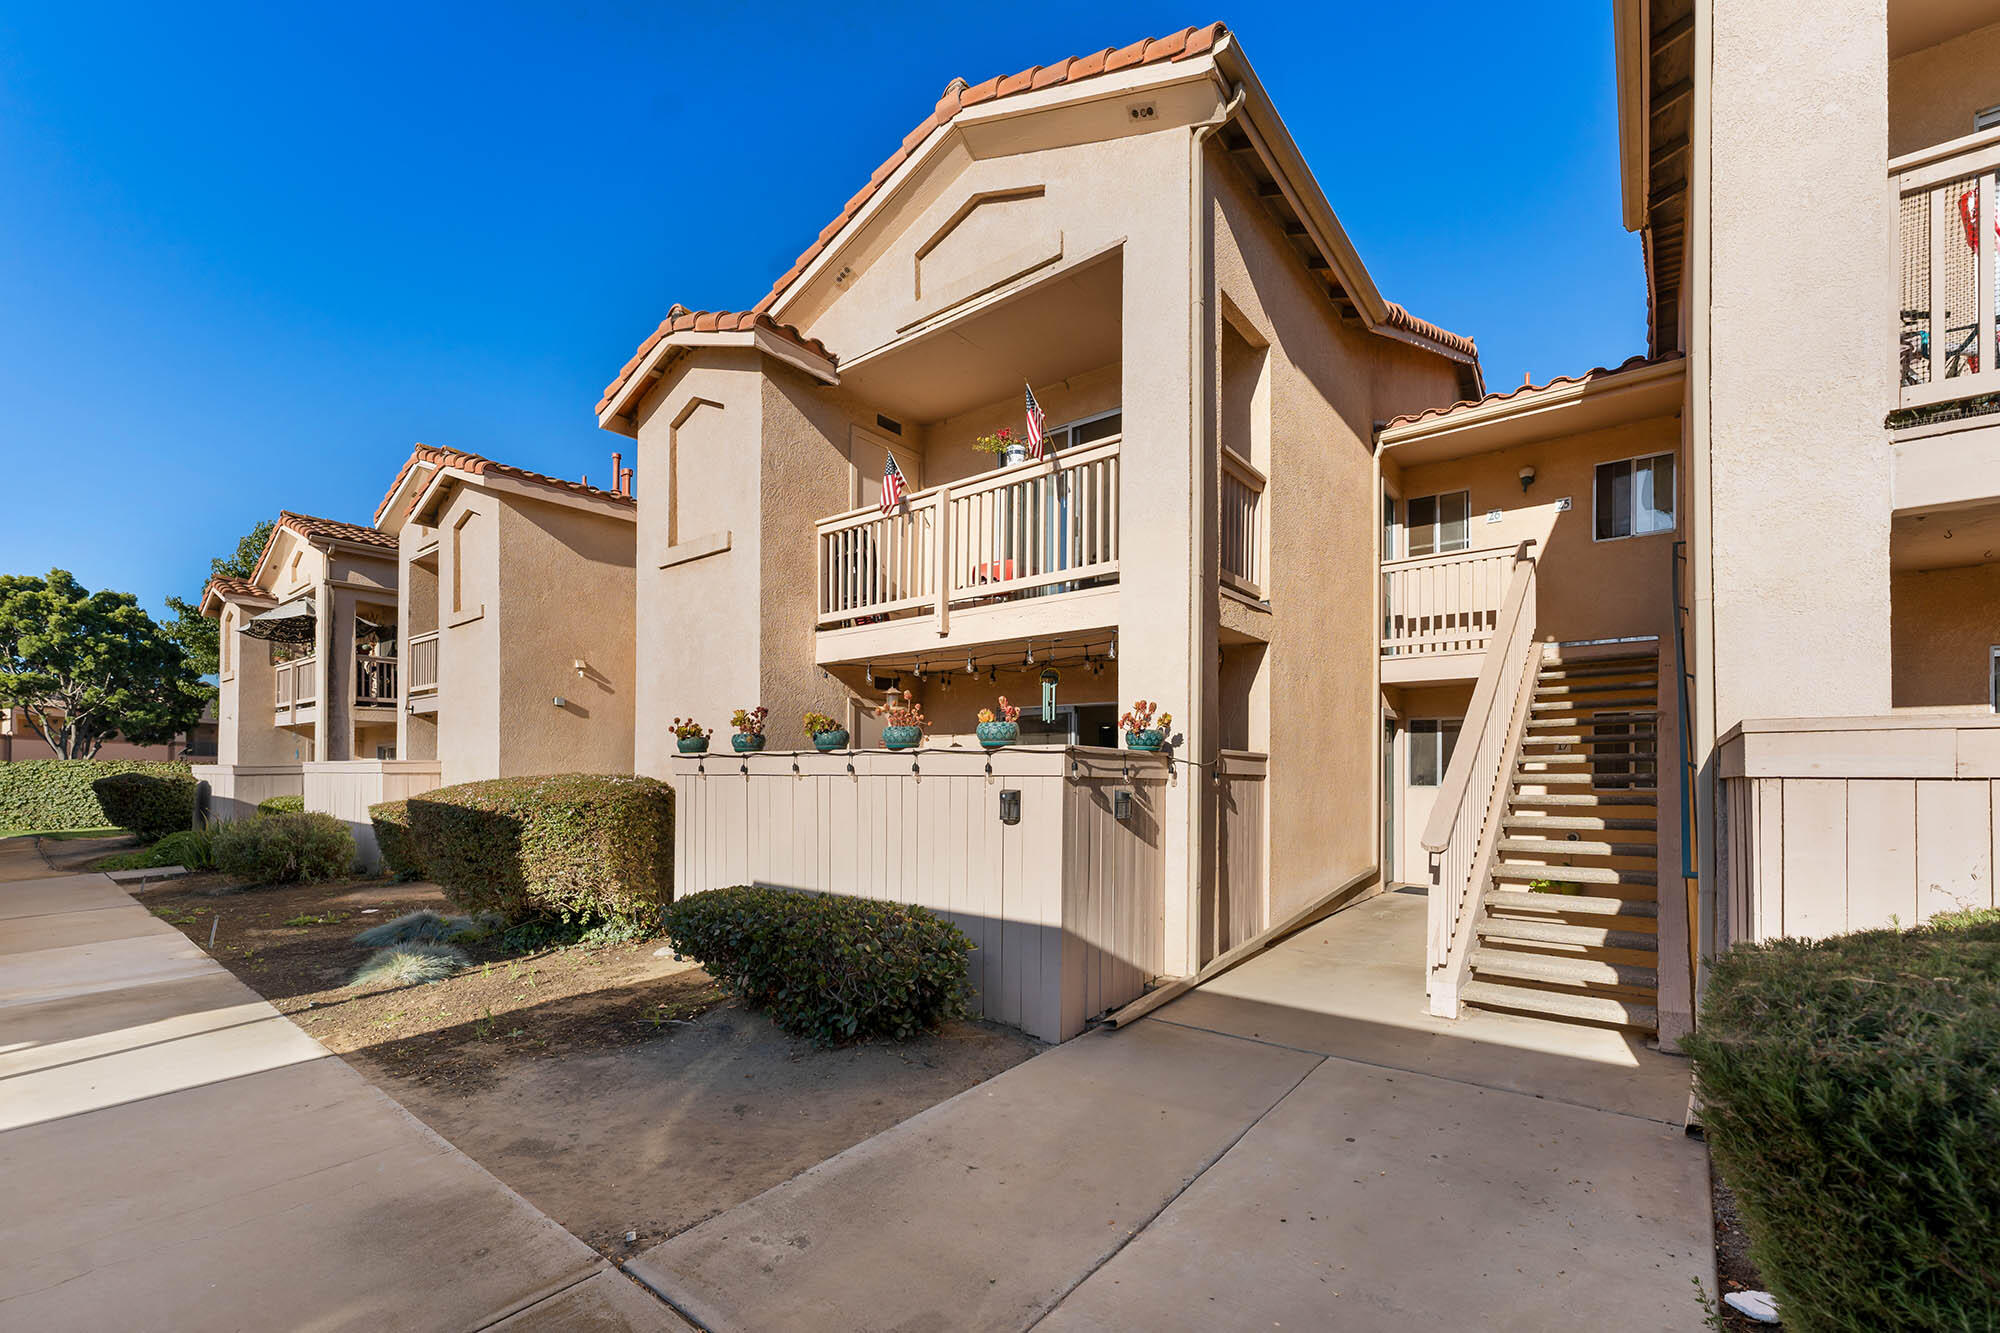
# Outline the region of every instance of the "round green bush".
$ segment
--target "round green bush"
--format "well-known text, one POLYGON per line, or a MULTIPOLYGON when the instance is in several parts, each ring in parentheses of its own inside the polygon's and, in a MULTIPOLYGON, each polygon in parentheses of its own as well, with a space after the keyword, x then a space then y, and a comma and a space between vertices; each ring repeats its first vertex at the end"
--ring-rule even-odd
POLYGON ((256 809, 259 814, 300 813, 304 811, 303 796, 299 794, 282 794, 267 799, 258 803, 256 809))
POLYGON ((282 813, 235 821, 218 827, 213 841, 216 870, 251 885, 327 881, 346 877, 354 871, 357 851, 353 835, 342 821, 323 813, 282 813))
POLYGON ((192 872, 202 872, 214 869, 214 851, 215 831, 211 829, 189 829, 167 834, 152 847, 150 865, 161 866, 179 865, 192 872))
POLYGON ((1704 1130, 1718 1169, 1738 1199, 1757 1268, 1777 1298, 1786 1327, 1799 1331, 2000 1329, 2000 970, 2000 920, 1984 912, 1905 932, 1879 930, 1816 941, 1783 940, 1733 948, 1713 965, 1697 1030, 1682 1043, 1694 1059, 1704 1130))
POLYGON ((369 815, 383 864, 395 878, 402 880, 424 879, 425 871, 410 829, 408 800, 395 800, 370 806, 369 815))
MULTIPOLYGON (((546 916, 573 922, 649 920, 672 893, 672 788, 655 779, 625 775, 555 774, 491 780, 435 789, 404 802, 412 852, 397 851, 394 858, 412 860, 465 912, 497 912, 510 921, 546 916)), ((371 807, 379 842, 385 829, 395 840, 394 810, 371 807)), ((383 843, 385 860, 393 855, 383 843)))
POLYGON ((121 772, 96 778, 90 785, 111 826, 127 829, 148 841, 193 827, 197 784, 189 773, 121 772))
POLYGON ((967 1012, 967 962, 973 945, 958 928, 923 908, 873 900, 757 887, 734 887, 691 894, 669 905, 662 914, 665 932, 677 952, 693 958, 748 1003, 765 1008, 781 1030, 826 1045, 876 1034, 903 1039, 967 1012))

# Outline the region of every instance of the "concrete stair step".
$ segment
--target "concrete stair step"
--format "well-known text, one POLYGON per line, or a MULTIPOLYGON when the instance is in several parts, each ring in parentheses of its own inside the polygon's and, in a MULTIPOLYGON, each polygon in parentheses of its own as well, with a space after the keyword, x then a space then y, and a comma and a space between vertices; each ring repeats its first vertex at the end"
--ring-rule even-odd
POLYGON ((1522 764, 1549 764, 1571 766, 1582 764, 1627 765, 1636 761, 1654 761, 1658 757, 1648 750, 1636 750, 1632 752, 1600 755, 1591 752, 1575 750, 1566 750, 1547 753, 1523 753, 1520 760, 1522 764))
POLYGON ((1475 974, 1508 977, 1580 986, 1605 985, 1657 990, 1658 976, 1656 967, 1553 954, 1524 953, 1505 949, 1475 948, 1470 955, 1475 974))
POLYGON ((1657 696, 1649 694, 1644 696, 1629 696, 1594 698, 1535 699, 1531 704, 1531 710, 1539 712, 1576 712, 1598 710, 1653 710, 1657 703, 1657 696))
POLYGON ((1657 692, 1656 681, 1623 681, 1537 684, 1535 691, 1536 697, 1579 696, 1638 691, 1657 692))
MULTIPOLYGON (((1596 736, 1595 718, 1554 717, 1532 718, 1526 724, 1528 728, 1541 730, 1564 729, 1571 731, 1584 730, 1596 736)), ((1633 720, 1658 717, 1657 708, 1625 710, 1633 720)), ((1541 704, 1534 704, 1534 708, 1541 708, 1541 704)), ((1606 739, 1615 738, 1607 734, 1606 739)))
POLYGON ((1629 857, 1657 857, 1657 845, 1650 843, 1620 843, 1549 838, 1504 837, 1497 843, 1499 850, 1534 854, 1568 856, 1629 857))
POLYGON ((1600 736, 1592 730, 1525 735, 1523 741, 1524 747, 1559 747, 1601 744, 1631 745, 1657 741, 1657 733, 1650 729, 1636 729, 1607 732, 1600 736))
POLYGON ((1500 861, 1494 867, 1495 879, 1520 880, 1544 880, 1556 883, 1599 885, 1629 885, 1657 887, 1657 875, 1655 871, 1637 869, 1590 866, 1559 866, 1507 861, 1500 861))
POLYGON ((1651 899, 1630 899, 1614 897, 1543 893, 1526 890, 1495 889, 1487 891, 1482 901, 1489 910, 1525 911, 1657 919, 1657 903, 1651 899))
POLYGON ((1657 1032, 1658 1015, 1656 1006, 1601 996, 1555 992, 1503 985, 1475 980, 1460 988, 1462 1002, 1488 1007, 1603 1023, 1657 1032))
POLYGON ((1658 953, 1657 935, 1648 932, 1562 922, 1486 916, 1478 923, 1479 938, 1658 953))
POLYGON ((1604 789, 1586 793, 1560 792, 1540 793, 1515 791, 1510 798, 1511 806, 1628 806, 1638 808, 1655 808, 1657 804, 1656 791, 1652 789, 1604 789))
POLYGON ((1597 661, 1593 660, 1571 664, 1547 663, 1538 670, 1538 679, 1598 679, 1622 676, 1658 676, 1659 664, 1655 658, 1597 661))
POLYGON ((1645 818, 1628 818, 1595 816, 1509 815, 1503 818, 1503 827, 1511 829, 1576 830, 1606 830, 1635 831, 1656 830, 1656 820, 1645 818))

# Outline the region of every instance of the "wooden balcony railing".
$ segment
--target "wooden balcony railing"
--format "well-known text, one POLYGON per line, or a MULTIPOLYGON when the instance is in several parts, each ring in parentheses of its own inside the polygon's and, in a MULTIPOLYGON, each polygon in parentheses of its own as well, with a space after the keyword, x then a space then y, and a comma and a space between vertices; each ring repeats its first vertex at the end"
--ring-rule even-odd
POLYGON ((439 637, 437 630, 413 636, 409 639, 409 669, 408 690, 412 696, 433 693, 438 689, 439 637))
POLYGON ((1492 638, 1516 563, 1516 547, 1504 546, 1385 561, 1382 566, 1383 655, 1400 656, 1485 651, 1492 638))
POLYGON ((1119 439, 1067 450, 1051 459, 1020 463, 977 478, 911 492, 891 514, 869 506, 818 522, 818 624, 823 628, 920 613, 936 616, 942 629, 953 606, 1056 593, 1116 579, 1119 570, 1119 439))
POLYGON ((397 662, 396 658, 357 653, 356 666, 356 703, 364 705, 394 707, 397 701, 397 662))
POLYGON ((1262 505, 1267 479, 1258 469, 1226 447, 1221 455, 1220 573, 1224 582, 1258 599, 1264 595, 1262 544, 1264 540, 1262 505))
POLYGON ((1900 326, 1898 365, 1901 406, 1918 407, 2000 391, 2000 364, 1996 364, 1996 331, 2000 329, 2000 212, 1996 212, 1996 175, 2000 173, 2000 130, 1989 130, 1896 159, 1890 166, 1890 178, 1897 195, 1900 248, 1900 326))
POLYGON ((275 669, 275 705, 281 709, 305 706, 317 702, 317 684, 316 657, 307 657, 280 664, 275 669))

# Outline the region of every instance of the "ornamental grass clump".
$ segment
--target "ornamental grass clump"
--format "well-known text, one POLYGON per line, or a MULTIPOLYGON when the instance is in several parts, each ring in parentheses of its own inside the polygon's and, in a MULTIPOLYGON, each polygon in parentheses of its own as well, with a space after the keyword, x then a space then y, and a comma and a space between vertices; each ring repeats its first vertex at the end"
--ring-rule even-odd
POLYGON ((1720 1173, 1736 1196, 1751 1241, 1750 1255, 1778 1301, 1786 1327, 1805 1333, 1894 1329, 1964 1330, 2000 1328, 2000 978, 2000 912, 1955 914, 1912 931, 1875 930, 1818 941, 1782 940, 1733 948, 1714 964, 1697 1031, 1682 1043, 1694 1059, 1705 1133, 1720 1173))
POLYGON ((428 909, 421 909, 373 926, 358 933, 353 937, 356 944, 373 949, 408 943, 472 941, 483 938, 496 923, 459 915, 444 915, 428 909))
POLYGON ((666 934, 677 952, 695 959, 748 1004, 765 1009, 782 1030, 824 1046, 875 1035, 905 1039, 967 1012, 967 961, 973 945, 959 929, 925 909, 880 901, 758 887, 734 887, 695 893, 670 904, 662 915, 666 934))
POLYGON ((363 964, 349 982, 352 987, 381 986, 387 987, 426 984, 446 979, 468 965, 469 959, 461 950, 444 944, 416 942, 400 944, 379 950, 363 964))

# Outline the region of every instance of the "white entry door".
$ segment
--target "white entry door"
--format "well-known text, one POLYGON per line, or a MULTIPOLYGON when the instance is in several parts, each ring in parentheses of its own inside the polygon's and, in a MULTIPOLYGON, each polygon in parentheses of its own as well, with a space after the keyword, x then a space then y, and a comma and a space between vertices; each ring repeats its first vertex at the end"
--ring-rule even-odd
POLYGON ((1415 718, 1405 721, 1400 736, 1401 807, 1398 815, 1400 858, 1394 876, 1401 882, 1424 884, 1430 883, 1429 856, 1420 842, 1457 741, 1462 720, 1457 718, 1415 718))

